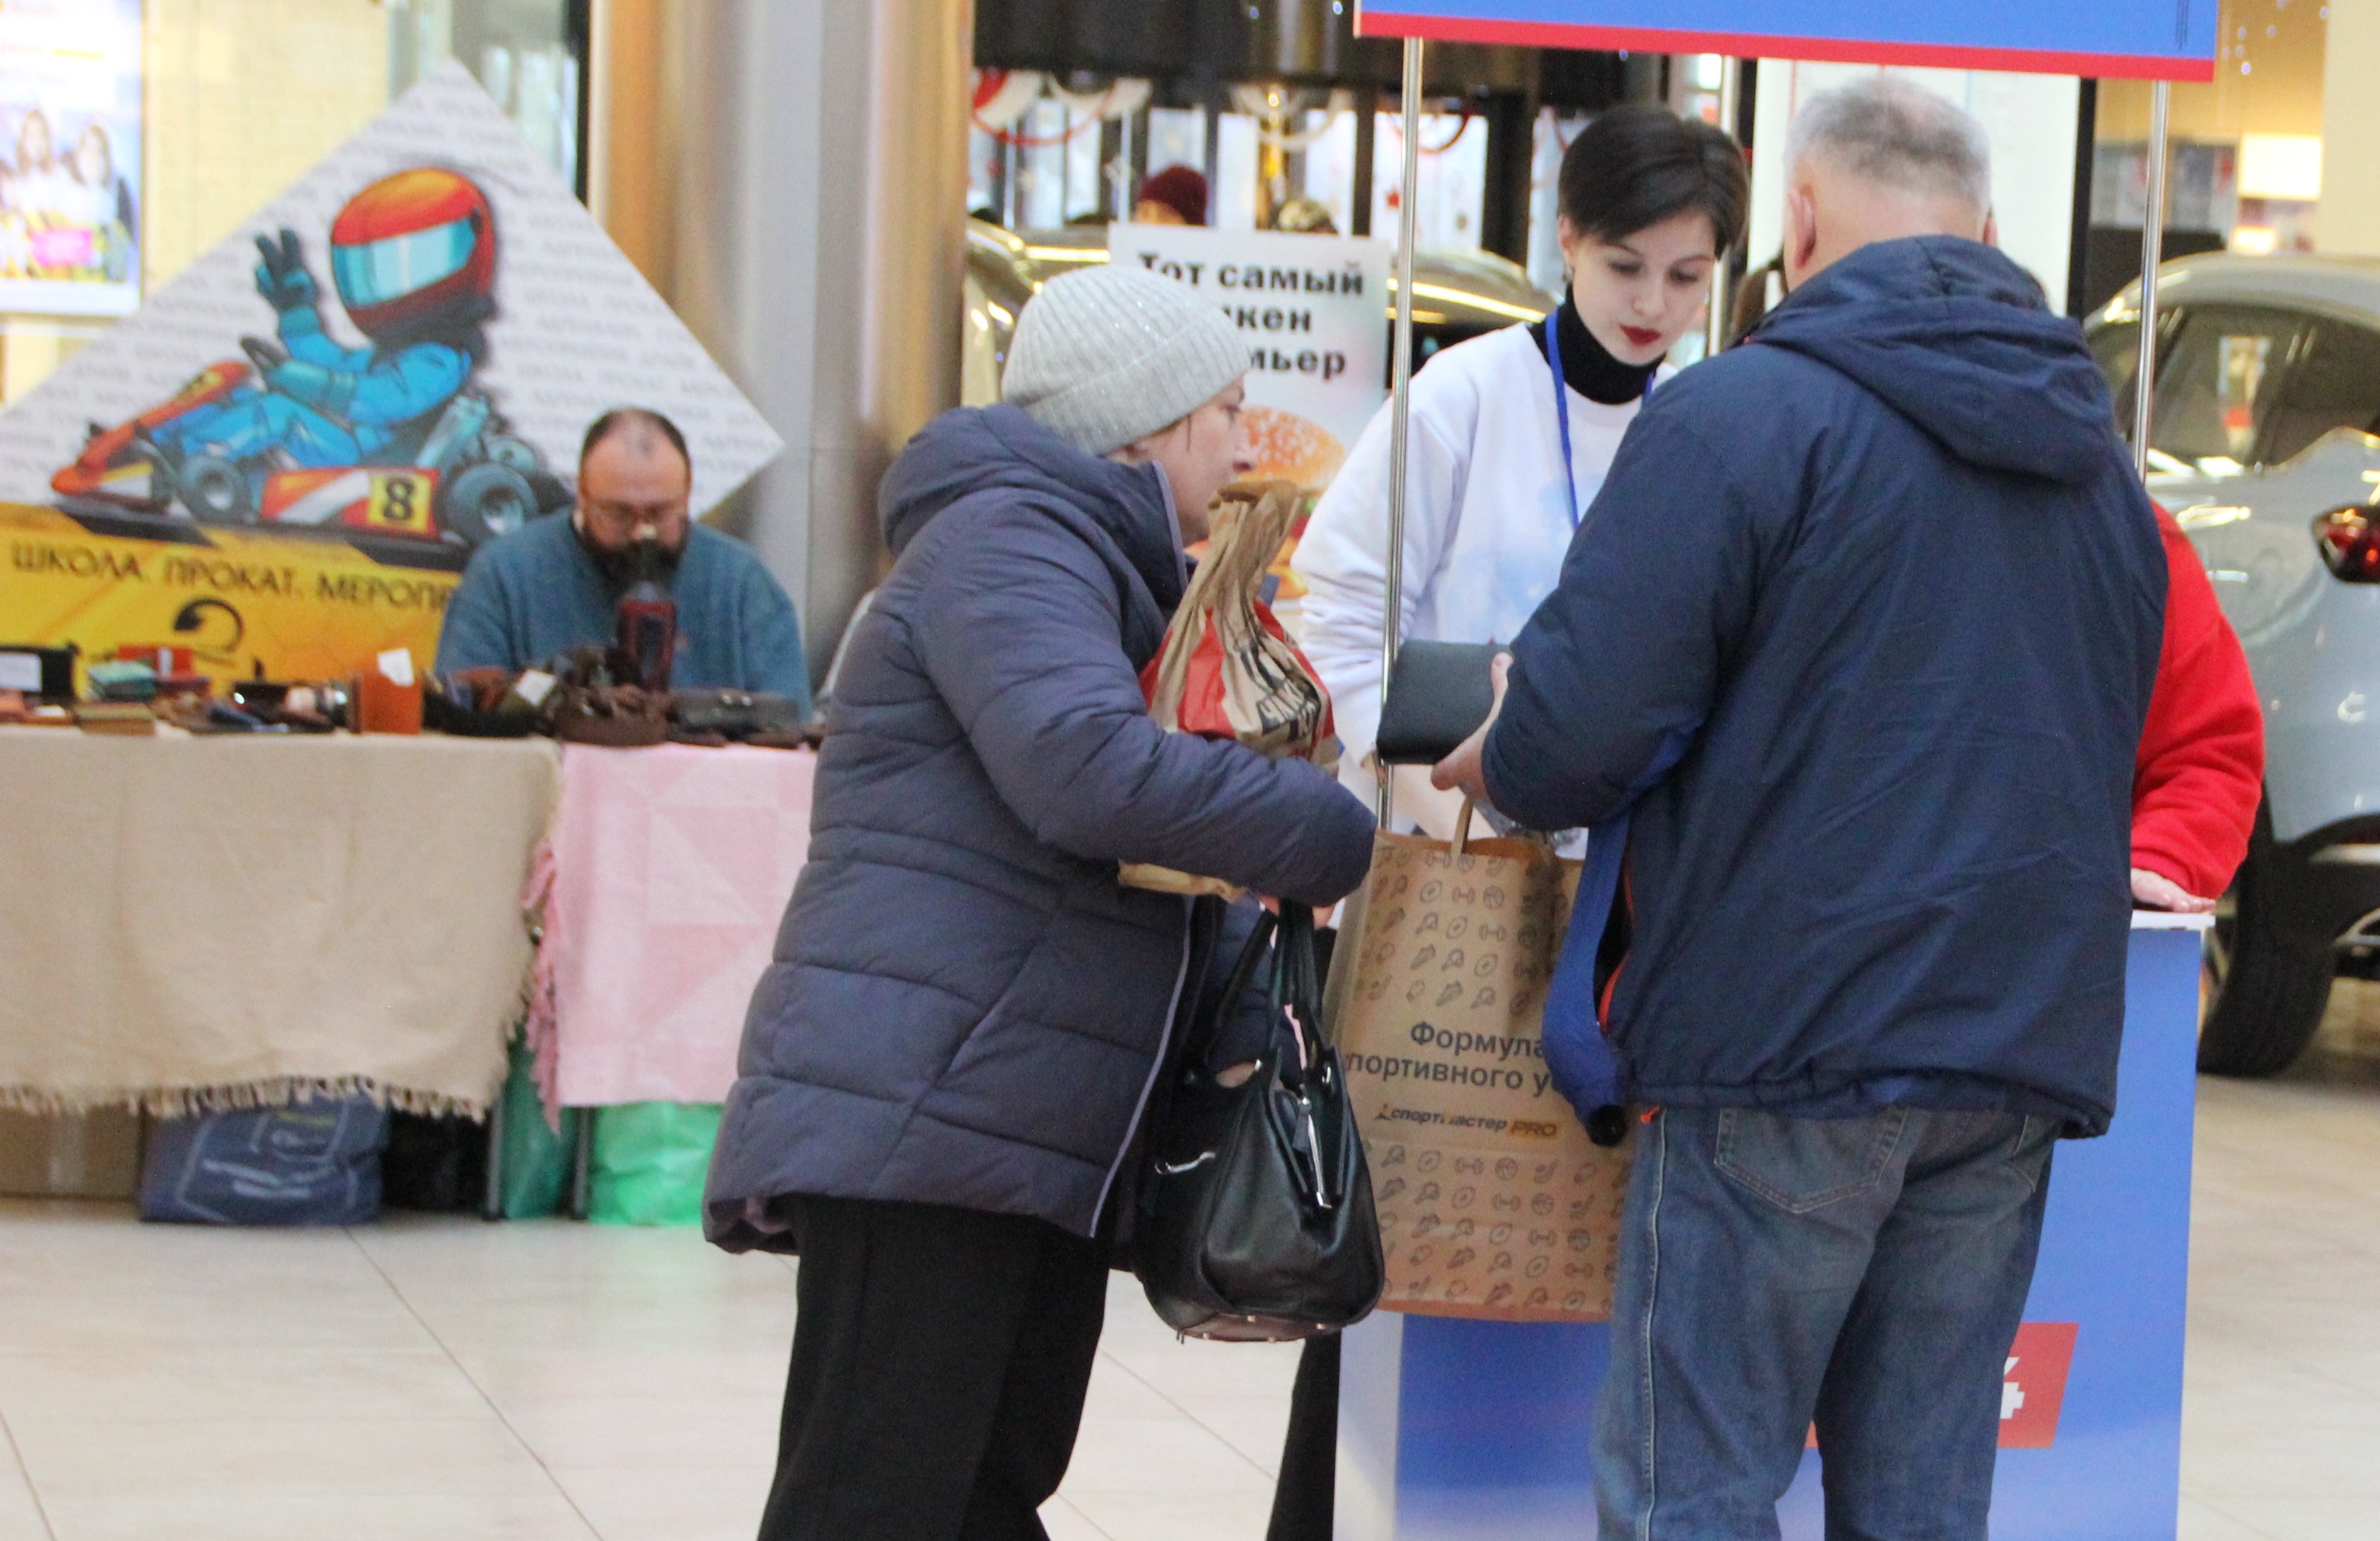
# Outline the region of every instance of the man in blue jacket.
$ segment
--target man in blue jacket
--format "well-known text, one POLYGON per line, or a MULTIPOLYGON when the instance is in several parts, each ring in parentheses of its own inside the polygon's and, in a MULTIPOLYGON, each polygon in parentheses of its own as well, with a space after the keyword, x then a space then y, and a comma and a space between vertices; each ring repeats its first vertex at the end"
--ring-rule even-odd
POLYGON ((634 581, 638 542, 656 545, 662 576, 677 608, 677 633, 670 683, 678 689, 734 689, 783 695, 810 709, 809 684, 795 605, 758 557, 743 543, 690 518, 691 460, 681 431, 663 415, 643 408, 623 407, 605 413, 590 426, 582 446, 577 504, 568 516, 536 519, 476 552, 444 616, 435 664, 440 672, 487 666, 516 671, 539 665, 577 647, 614 640, 616 601, 634 581))
POLYGON ((1597 955, 1618 1096, 1643 1108, 1594 1469, 1604 1538, 1769 1536, 1814 1422, 1824 1458, 1829 1536, 1983 1541, 1989 1508, 2005 1361, 2034 1272, 2054 1140, 2102 1134, 2113 1113, 2127 945, 2130 802, 2135 750, 2157 662, 2167 573, 2154 517, 2077 325, 2044 311, 2028 275, 1990 247, 1988 150, 1979 125, 1945 101, 1881 78, 1815 99, 1795 121, 1785 256, 1792 294, 1743 346, 1679 377, 1637 419, 1549 597, 1516 641, 1500 716, 1439 770, 1531 828, 1597 825, 1633 807, 1621 904, 1597 955))

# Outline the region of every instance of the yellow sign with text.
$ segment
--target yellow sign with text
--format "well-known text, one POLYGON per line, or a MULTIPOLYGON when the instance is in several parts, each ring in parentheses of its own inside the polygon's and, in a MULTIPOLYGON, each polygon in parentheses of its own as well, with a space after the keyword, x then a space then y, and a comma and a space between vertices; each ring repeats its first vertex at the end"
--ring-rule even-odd
MULTIPOLYGON (((79 647, 85 660, 114 658, 119 647, 182 646, 194 649, 200 670, 223 686, 258 673, 282 680, 345 679, 384 650, 406 648, 425 670, 433 657, 444 610, 460 573, 382 563, 348 541, 169 520, 83 520, 44 506, 0 504, 0 643, 79 647), (125 533, 153 523, 159 534, 125 533)), ((383 516, 392 526, 403 523, 394 507, 383 516)))

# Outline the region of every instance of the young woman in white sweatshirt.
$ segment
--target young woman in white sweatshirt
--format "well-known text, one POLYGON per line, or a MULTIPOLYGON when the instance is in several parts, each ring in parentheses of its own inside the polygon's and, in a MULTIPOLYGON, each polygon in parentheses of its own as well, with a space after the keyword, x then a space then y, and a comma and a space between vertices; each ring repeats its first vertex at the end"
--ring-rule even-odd
MULTIPOLYGON (((1545 323, 1520 324, 1444 349, 1415 375, 1412 393, 1401 636, 1405 640, 1510 641, 1554 585, 1578 520, 1594 501, 1622 437, 1671 349, 1703 314, 1714 268, 1743 233, 1749 188, 1740 147, 1718 128, 1648 105, 1627 105, 1603 113, 1567 148, 1559 175, 1559 233, 1570 282, 1552 322, 1564 385, 1559 414, 1545 323)), ((1390 412, 1384 405, 1318 504, 1293 561, 1307 588, 1300 641, 1330 690, 1345 751, 1342 777, 1368 799, 1378 784, 1367 761, 1378 728, 1389 515, 1390 412)), ((1448 836, 1460 796, 1430 790, 1425 767, 1397 775, 1398 825, 1448 836)))
MULTIPOLYGON (((1702 315, 1714 267, 1742 237, 1750 189, 1740 147, 1719 129, 1648 105, 1609 109, 1568 147, 1559 175, 1560 237, 1570 281, 1552 322, 1564 383, 1560 416, 1543 324, 1518 325, 1441 350, 1415 376, 1412 395, 1401 636, 1406 640, 1511 641, 1554 585, 1578 520, 1593 502, 1629 425, 1671 349, 1702 315)), ((1369 800, 1378 789, 1370 756, 1379 718, 1391 408, 1382 406, 1317 507, 1293 562, 1306 585, 1300 644, 1331 692, 1345 783, 1369 800)), ((1339 1349, 1336 1337, 1310 1340, 1299 1370, 1268 1541, 1318 1541, 1330 1535, 1339 1349)), ((1450 837, 1461 797, 1430 789, 1427 766, 1396 775, 1397 826, 1450 837)), ((1585 842, 1573 834, 1563 848, 1574 855, 1585 842)))

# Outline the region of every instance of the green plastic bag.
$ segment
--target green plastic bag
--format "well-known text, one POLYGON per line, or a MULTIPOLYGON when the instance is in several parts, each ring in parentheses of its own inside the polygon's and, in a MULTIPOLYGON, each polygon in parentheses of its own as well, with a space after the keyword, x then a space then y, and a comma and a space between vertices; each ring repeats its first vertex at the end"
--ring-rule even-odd
POLYGON ((502 1094, 504 1113, 501 1181, 503 1215, 508 1219, 546 1218, 560 1213, 568 1193, 581 1111, 563 1110, 559 1134, 549 1125, 533 1074, 533 1056, 525 1042, 516 1037, 509 1049, 509 1073, 502 1094))
POLYGON ((722 1120, 722 1105, 646 1102, 602 1108, 595 1115, 589 1218, 598 1223, 643 1225, 692 1225, 699 1222, 708 1168, 722 1120))

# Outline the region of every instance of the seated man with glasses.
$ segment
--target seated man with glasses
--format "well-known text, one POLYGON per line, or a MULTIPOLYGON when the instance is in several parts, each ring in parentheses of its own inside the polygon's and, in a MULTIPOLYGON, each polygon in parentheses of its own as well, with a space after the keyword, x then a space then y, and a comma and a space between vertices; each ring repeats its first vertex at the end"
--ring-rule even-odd
POLYGON ((582 445, 576 505, 568 518, 541 517, 476 552, 445 614, 435 665, 443 673, 475 667, 529 668, 577 647, 613 641, 617 601, 648 559, 677 605, 677 635, 670 683, 678 689, 729 688, 785 695, 809 710, 810 694, 796 613, 783 588, 745 544, 690 519, 691 464, 684 435, 665 416, 644 408, 624 407, 605 413, 589 427, 582 445))

